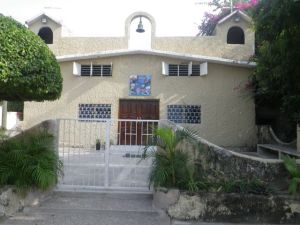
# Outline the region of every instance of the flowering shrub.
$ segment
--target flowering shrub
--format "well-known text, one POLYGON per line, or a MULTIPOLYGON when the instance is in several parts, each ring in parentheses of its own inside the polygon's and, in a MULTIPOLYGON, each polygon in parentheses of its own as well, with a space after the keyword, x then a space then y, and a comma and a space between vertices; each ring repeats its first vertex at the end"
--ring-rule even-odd
MULTIPOLYGON (((214 9, 212 14, 207 12, 204 14, 204 18, 198 28, 200 30, 199 31, 198 35, 207 36, 208 36, 212 35, 216 25, 217 25, 218 21, 225 17, 231 13, 230 5, 230 1, 213 0, 213 2, 209 4, 216 9, 214 9)), ((233 5, 233 9, 238 10, 242 10, 247 12, 251 10, 254 6, 258 4, 259 0, 243 0, 245 1, 232 0, 234 4, 233 5)))

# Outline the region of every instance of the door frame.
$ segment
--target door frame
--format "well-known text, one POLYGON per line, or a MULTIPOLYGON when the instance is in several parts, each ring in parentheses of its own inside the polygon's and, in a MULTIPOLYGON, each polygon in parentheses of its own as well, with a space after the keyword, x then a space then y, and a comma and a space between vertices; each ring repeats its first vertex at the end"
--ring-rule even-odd
POLYGON ((160 118, 160 99, 154 99, 156 98, 150 99, 139 99, 133 98, 135 99, 131 98, 121 98, 119 99, 118 110, 118 119, 123 119, 121 118, 120 117, 120 102, 123 101, 139 101, 143 102, 141 101, 147 102, 147 101, 151 102, 149 101, 154 101, 158 102, 158 116, 157 120, 161 119, 160 118))
MULTIPOLYGON (((149 132, 149 123, 151 120, 152 126, 157 126, 157 122, 153 122, 154 121, 158 121, 160 116, 160 112, 159 108, 160 104, 160 100, 158 99, 119 99, 119 107, 118 118, 119 122, 118 127, 118 132, 119 136, 118 138, 119 144, 123 144, 138 145, 145 144, 146 142, 143 138, 146 136, 143 136, 149 132), (121 103, 122 101, 126 102, 141 102, 141 106, 136 108, 137 112, 132 113, 137 115, 135 116, 138 118, 130 118, 130 116, 121 118, 121 103), (156 111, 153 117, 155 117, 154 119, 152 118, 143 118, 143 109, 142 105, 146 103, 144 102, 155 102, 156 105, 154 106, 156 111), (127 134, 132 134, 132 136, 130 135, 128 136, 127 134), (137 114, 141 113, 141 115, 137 114), (155 108, 157 107, 158 109, 155 108), (138 110, 140 109, 141 111, 138 110)), ((129 111, 127 115, 131 115, 129 111)), ((150 113, 151 116, 154 113, 150 113)))

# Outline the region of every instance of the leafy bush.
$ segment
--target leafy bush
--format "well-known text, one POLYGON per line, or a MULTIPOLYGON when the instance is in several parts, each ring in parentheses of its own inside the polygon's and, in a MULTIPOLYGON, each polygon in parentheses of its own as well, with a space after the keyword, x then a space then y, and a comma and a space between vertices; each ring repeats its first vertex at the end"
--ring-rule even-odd
POLYGON ((174 131, 170 128, 165 127, 161 127, 156 129, 154 133, 155 135, 153 141, 149 146, 157 146, 157 151, 147 151, 149 147, 146 147, 145 153, 148 157, 150 156, 154 158, 151 171, 149 178, 149 183, 155 187, 172 187, 185 188, 189 185, 191 188, 195 187, 193 178, 193 167, 194 165, 187 152, 182 150, 181 145, 183 141, 187 141, 190 143, 196 144, 197 143, 192 141, 194 140, 191 133, 183 129, 174 131))
POLYGON ((257 49, 255 59, 257 63, 254 74, 254 82, 256 91, 257 102, 261 101, 260 105, 274 106, 295 122, 300 123, 300 96, 299 92, 300 82, 299 76, 300 72, 300 46, 299 42, 300 38, 300 6, 299 1, 289 0, 285 1, 279 0, 270 0, 266 1, 260 1, 255 10, 253 16, 256 34, 257 49))
POLYGON ((62 79, 59 66, 54 55, 45 43, 39 37, 15 20, 9 17, 5 17, 0 13, 0 100, 23 101, 33 101, 54 100, 60 97, 62 89, 62 79))
POLYGON ((23 112, 24 108, 24 102, 20 101, 8 101, 7 104, 7 112, 23 112))
POLYGON ((42 189, 46 189, 52 185, 56 184, 58 175, 62 174, 62 163, 53 149, 53 136, 45 132, 34 134, 29 134, 13 139, 8 140, 1 144, 0 151, 0 185, 15 185, 18 187, 23 188, 36 187, 42 189))
POLYGON ((258 194, 268 194, 272 192, 272 190, 268 187, 267 187, 266 183, 263 182, 259 180, 229 180, 225 181, 218 182, 213 186, 217 187, 217 190, 220 191, 227 193, 240 193, 247 194, 245 193, 258 194))
POLYGON ((291 177, 291 179, 289 187, 289 193, 291 194, 295 194, 297 191, 298 185, 300 182, 300 167, 297 163, 295 159, 288 156, 284 156, 283 159, 284 165, 286 169, 291 177))

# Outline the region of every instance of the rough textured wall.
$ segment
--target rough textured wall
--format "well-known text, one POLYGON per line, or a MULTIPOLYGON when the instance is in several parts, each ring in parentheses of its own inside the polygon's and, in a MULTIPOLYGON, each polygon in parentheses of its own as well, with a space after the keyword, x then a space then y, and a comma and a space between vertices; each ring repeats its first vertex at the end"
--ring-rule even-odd
POLYGON ((53 51, 56 56, 67 55, 78 54, 91 53, 103 51, 112 50, 127 49, 128 47, 128 43, 126 38, 124 37, 63 37, 52 45, 48 45, 51 50, 53 51))
MULTIPOLYGON (((209 37, 154 37, 152 40, 152 49, 166 51, 189 54, 217 57, 247 61, 253 54, 253 43, 247 43, 244 45, 238 45, 228 44, 218 36, 211 36, 209 37)), ((128 47, 128 40, 124 37, 63 37, 52 45, 48 45, 53 52, 58 56, 65 55, 80 54, 97 52, 110 50, 127 49, 128 47)))
POLYGON ((171 218, 182 220, 197 220, 211 222, 216 222, 245 223, 254 223, 295 224, 299 224, 300 220, 300 201, 299 197, 283 196, 276 196, 272 195, 268 196, 243 194, 205 193, 200 193, 199 195, 191 196, 185 194, 181 194, 177 203, 170 207, 169 206, 168 213, 171 218))
MULTIPOLYGON (((151 45, 152 49, 157 50, 168 51, 180 53, 217 57, 240 60, 248 60, 254 53, 254 32, 250 24, 242 19, 237 24, 232 16, 232 18, 217 26, 214 36, 203 37, 201 36, 197 36, 197 31, 195 30, 195 37, 155 37, 155 24, 152 28, 152 38, 151 45), (244 30, 245 36, 245 44, 242 45, 238 44, 227 44, 227 35, 228 29, 233 26, 239 26, 244 30)), ((61 27, 54 23, 50 20, 47 25, 53 29, 54 33, 54 43, 48 46, 57 56, 77 54, 92 53, 109 50, 128 49, 128 45, 129 37, 128 32, 129 20, 125 25, 127 32, 127 36, 119 37, 61 37, 61 27)), ((46 26, 39 21, 28 27, 36 33, 37 33, 41 26, 46 26)))
MULTIPOLYGON (((170 77, 161 75, 161 65, 162 61, 170 63, 183 63, 183 61, 169 58, 143 55, 131 55, 92 60, 95 63, 104 64, 113 62, 113 73, 112 77, 80 77, 72 75, 73 62, 67 62, 61 63, 61 69, 64 81, 62 95, 59 100, 52 102, 26 102, 24 112, 24 123, 27 128, 47 119, 54 118, 78 118, 78 104, 83 103, 112 104, 112 118, 118 118, 119 99, 159 99, 160 105, 160 119, 167 119, 167 105, 172 104, 197 104, 201 105, 201 125, 192 125, 199 130, 202 136, 212 142, 222 146, 253 146, 256 142, 256 133, 255 122, 254 103, 252 99, 243 97, 241 93, 235 89, 238 85, 247 81, 252 69, 250 69, 214 64, 208 64, 208 75, 200 77, 170 77), (129 76, 137 74, 148 74, 152 75, 151 96, 147 97, 133 97, 128 95, 129 91, 129 76)), ((90 61, 79 61, 79 63, 90 63, 90 61)))
POLYGON ((190 146, 187 147, 188 151, 193 153, 195 163, 200 179, 202 174, 207 177, 212 181, 229 180, 257 180, 263 181, 269 184, 271 188, 274 187, 278 189, 277 191, 282 190, 288 190, 289 176, 281 160, 277 159, 268 159, 247 155, 229 150, 218 146, 209 142, 202 137, 198 136, 196 137, 200 144, 200 149, 195 149, 190 146))
POLYGON ((31 207, 39 205, 40 203, 50 196, 53 190, 54 189, 50 189, 46 191, 43 191, 37 190, 33 188, 26 193, 26 195, 16 188, 17 187, 11 186, 5 186, 0 188, 0 224, 1 222, 1 217, 9 217, 13 215, 18 212, 22 212, 23 211, 25 207, 31 207))
POLYGON ((228 44, 218 36, 207 36, 201 37, 155 37, 152 46, 153 49, 184 53, 189 54, 193 54, 206 56, 226 58, 230 59, 243 60, 247 61, 253 54, 253 43, 247 43, 244 45, 239 45, 228 44))

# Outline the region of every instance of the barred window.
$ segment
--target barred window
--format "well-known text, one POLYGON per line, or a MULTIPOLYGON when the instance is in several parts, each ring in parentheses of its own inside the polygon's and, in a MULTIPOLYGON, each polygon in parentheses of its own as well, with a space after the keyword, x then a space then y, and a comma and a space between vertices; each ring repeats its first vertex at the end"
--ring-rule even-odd
POLYGON ((81 76, 90 76, 91 72, 91 65, 81 65, 81 76))
POLYGON ((188 76, 188 64, 169 64, 169 76, 188 76))
POLYGON ((78 113, 79 119, 110 119, 111 117, 111 104, 79 104, 78 110, 79 108, 79 115, 78 113))
POLYGON ((167 108, 167 119, 175 123, 181 123, 196 124, 200 124, 201 122, 201 106, 199 105, 168 105, 167 108))
POLYGON ((81 64, 74 62, 73 65, 73 74, 79 76, 112 76, 112 64, 81 64))
POLYGON ((112 66, 110 65, 93 65, 92 68, 92 76, 111 76, 112 74, 112 68, 111 70, 112 66))

